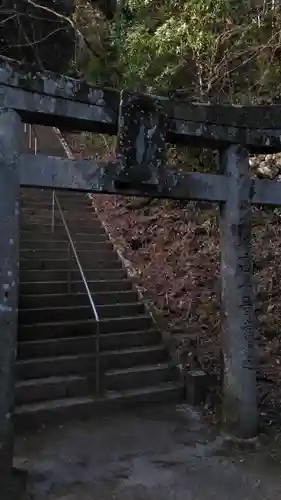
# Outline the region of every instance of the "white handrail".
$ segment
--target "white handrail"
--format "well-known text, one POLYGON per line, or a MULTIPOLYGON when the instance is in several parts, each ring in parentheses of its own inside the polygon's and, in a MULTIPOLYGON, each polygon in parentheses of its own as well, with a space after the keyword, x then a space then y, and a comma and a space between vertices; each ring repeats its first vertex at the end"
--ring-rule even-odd
POLYGON ((100 327, 100 318, 98 313, 89 288, 85 275, 75 248, 75 246, 66 222, 60 203, 54 190, 53 189, 52 196, 52 232, 54 232, 54 223, 55 219, 54 215, 55 209, 55 205, 57 205, 60 215, 62 221, 68 237, 69 243, 73 253, 85 287, 90 303, 93 313, 95 319, 97 324, 96 337, 96 391, 98 395, 100 391, 100 327))

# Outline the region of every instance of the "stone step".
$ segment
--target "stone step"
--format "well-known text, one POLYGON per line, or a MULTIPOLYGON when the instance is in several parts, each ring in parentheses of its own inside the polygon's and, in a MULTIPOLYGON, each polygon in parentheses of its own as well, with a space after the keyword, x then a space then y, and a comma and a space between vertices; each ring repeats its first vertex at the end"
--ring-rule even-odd
POLYGON ((174 371, 169 362, 163 362, 153 365, 147 365, 135 366, 123 369, 113 369, 105 372, 105 386, 106 390, 110 390, 119 391, 152 385, 156 385, 160 383, 172 380, 175 375, 174 371))
MULTIPOLYGON (((52 219, 52 211, 51 207, 45 206, 24 206, 20 205, 20 221, 23 222, 32 224, 39 219, 40 220, 51 227, 52 219)), ((92 207, 87 207, 81 208, 74 206, 70 206, 62 210, 64 217, 67 223, 70 223, 73 219, 74 223, 79 219, 85 221, 86 225, 90 224, 92 220, 94 224, 102 226, 101 221, 92 207)), ((54 214, 55 220, 55 226, 62 221, 60 213, 57 209, 54 214)))
MULTIPOLYGON (((81 320, 79 321, 51 322, 47 323, 35 323, 31 325, 23 325, 19 324, 18 333, 18 339, 21 341, 56 338, 75 337, 93 335, 96 333, 97 325, 95 320, 81 320)), ((112 333, 136 331, 149 329, 153 328, 153 322, 150 316, 144 315, 143 316, 129 317, 102 319, 99 324, 99 329, 100 333, 112 333)))
MULTIPOLYGON (((45 241, 43 240, 51 242, 59 240, 69 242, 69 239, 65 230, 57 232, 52 233, 51 230, 48 232, 29 231, 20 229, 20 241, 45 241)), ((75 242, 79 241, 80 243, 84 243, 88 242, 95 243, 108 242, 108 236, 105 232, 103 233, 84 233, 79 231, 71 234, 72 240, 75 242)))
MULTIPOLYGON (((44 282, 63 281, 67 282, 70 278, 70 282, 81 281, 81 274, 79 270, 58 269, 50 270, 25 270, 20 268, 20 282, 44 282)), ((87 281, 114 281, 125 280, 127 277, 126 271, 122 268, 116 269, 108 269, 104 268, 100 269, 92 269, 91 270, 85 269, 83 271, 87 281)), ((70 292, 75 290, 71 287, 70 292)))
MULTIPOLYGON (((19 299, 19 309, 33 309, 53 307, 70 307, 85 306, 89 305, 89 298, 87 293, 75 293, 71 294, 63 293, 62 294, 34 295, 29 294, 26 295, 20 294, 19 299)), ((134 303, 138 302, 138 297, 136 292, 110 292, 108 293, 92 294, 93 300, 96 306, 105 305, 113 305, 134 303)))
MULTIPOLYGON (((38 222, 28 223, 21 221, 20 226, 20 234, 29 232, 35 234, 39 237, 44 234, 52 234, 57 235, 62 234, 66 234, 66 230, 64 224, 57 224, 54 228, 54 232, 52 232, 51 224, 43 224, 39 219, 38 222)), ((105 231, 100 223, 96 224, 76 224, 72 222, 68 224, 68 228, 72 238, 77 234, 77 232, 85 234, 97 234, 106 235, 105 231)))
POLYGON ((107 391, 103 397, 90 396, 74 398, 67 398, 37 403, 17 406, 15 410, 15 425, 17 432, 29 429, 33 432, 36 428, 40 428, 42 425, 46 426, 54 422, 57 424, 65 422, 67 419, 84 418, 90 418, 98 413, 107 414, 136 407, 136 405, 157 404, 161 402, 170 403, 178 403, 182 402, 183 396, 183 386, 178 382, 169 382, 154 386, 144 387, 131 390, 125 390, 121 392, 115 391, 107 391))
MULTIPOLYGON (((25 260, 37 262, 44 261, 48 262, 53 261, 68 261, 68 257, 70 252, 71 260, 75 262, 72 250, 68 250, 68 245, 65 245, 65 247, 61 249, 28 249, 20 248, 20 264, 22 261, 25 265, 25 260)), ((105 245, 105 249, 78 249, 75 245, 75 249, 82 264, 86 262, 93 262, 114 261, 120 262, 117 253, 112 250, 105 245)), ((64 265, 60 268, 63 269, 64 265)))
MULTIPOLYGON (((52 212, 52 198, 45 197, 44 199, 27 197, 20 197, 20 207, 23 214, 27 213, 28 214, 38 214, 42 213, 47 214, 47 210, 51 216, 52 212)), ((73 201, 65 199, 59 199, 60 206, 63 212, 71 212, 75 213, 80 212, 92 213, 94 217, 98 218, 97 213, 94 208, 92 204, 87 200, 83 201, 75 200, 73 201)), ((60 212, 56 203, 54 211, 57 216, 60 212)))
MULTIPOLYGON (((27 282, 20 281, 19 290, 21 295, 37 294, 38 296, 48 294, 68 294, 68 282, 66 281, 47 281, 39 282, 37 281, 27 282)), ((109 279, 107 280, 92 280, 88 281, 88 286, 91 292, 100 294, 105 293, 119 293, 130 291, 132 291, 132 283, 127 279, 124 278, 120 280, 109 279)), ((85 286, 83 281, 73 281, 71 283, 71 293, 85 293, 85 286)), ((32 272, 32 278, 34 278, 34 273, 32 272)), ((112 279, 112 272, 110 276, 112 279)))
MULTIPOLYGON (((89 396, 95 394, 95 376, 78 375, 51 376, 51 377, 24 380, 16 384, 16 405, 28 404, 43 401, 65 398, 89 396)), ((156 365, 148 365, 110 371, 105 374, 104 387, 104 391, 121 391, 156 385, 171 381, 174 373, 171 367, 168 363, 160 363, 156 365)))
MULTIPOLYGON (((42 210, 49 210, 51 216, 52 210, 52 198, 48 199, 46 198, 42 200, 39 198, 21 198, 20 203, 20 211, 23 212, 27 210, 32 210, 38 212, 42 210)), ((69 201, 59 200, 61 207, 63 211, 75 212, 79 211, 79 212, 83 211, 86 213, 92 212, 95 217, 95 212, 93 206, 89 203, 87 201, 79 202, 76 200, 73 202, 69 201)), ((55 211, 58 211, 57 205, 55 211)))
MULTIPOLYGON (((85 354, 81 354, 57 356, 53 357, 35 358, 24 360, 18 360, 16 364, 16 376, 17 380, 45 378, 51 376, 78 375, 83 375, 94 376, 95 372, 96 358, 95 353, 89 353, 85 354)), ((163 346, 161 345, 136 347, 128 349, 121 349, 109 351, 100 351, 100 365, 101 373, 108 369, 119 368, 127 368, 136 365, 155 364, 163 361, 167 359, 167 354, 163 346)))
MULTIPOLYGON (((68 216, 64 214, 65 221, 69 230, 71 234, 76 231, 77 227, 82 228, 83 232, 88 233, 100 233, 104 234, 104 229, 99 220, 92 217, 90 214, 89 217, 80 216, 80 214, 72 214, 68 216)), ((22 216, 20 218, 20 225, 23 230, 32 231, 37 231, 36 226, 40 229, 40 232, 53 232, 51 218, 46 218, 39 216, 34 216, 30 217, 22 216)), ((55 235, 58 231, 66 230, 63 221, 59 218, 55 218, 54 223, 54 231, 55 235)))
MULTIPOLYGON (((38 357, 52 357, 66 355, 72 355, 82 353, 95 353, 96 347, 96 335, 90 335, 83 337, 83 336, 64 338, 54 338, 42 340, 41 339, 30 341, 18 342, 18 360, 25 360, 38 357)), ((161 342, 161 332, 155 329, 148 329, 141 331, 133 331, 114 333, 106 333, 100 335, 100 350, 107 350, 124 349, 130 347, 138 347, 151 345, 155 345, 161 342)))
MULTIPOLYGON (((31 224, 39 221, 47 225, 51 226, 52 220, 52 214, 51 210, 46 208, 39 210, 26 207, 20 211, 20 222, 23 222, 31 224)), ((76 223, 79 221, 88 225, 92 222, 101 225, 101 221, 93 210, 86 210, 63 210, 63 214, 65 219, 67 223, 71 222, 76 223)), ((54 214, 54 219, 55 225, 62 224, 61 214, 56 210, 54 214)))
MULTIPOLYGON (((37 205, 35 199, 28 203, 28 200, 22 199, 20 203, 20 212, 23 216, 28 215, 34 216, 41 215, 45 216, 49 221, 52 216, 52 206, 48 200, 45 200, 40 203, 40 200, 37 200, 37 205), (41 207, 39 209, 39 202, 41 207)), ((74 216, 78 213, 85 214, 90 217, 91 213, 94 219, 99 220, 98 215, 94 208, 91 204, 84 204, 74 202, 72 203, 66 203, 62 200, 60 203, 63 213, 70 213, 74 215, 74 216)), ((60 212, 56 204, 55 208, 54 213, 56 217, 60 218, 60 212)))
MULTIPOLYGON (((55 322, 74 321, 84 320, 93 318, 94 314, 92 308, 89 303, 84 306, 51 307, 27 309, 20 309, 18 313, 19 321, 21 325, 29 325, 35 323, 55 322)), ((143 315, 145 311, 144 306, 140 301, 136 303, 122 304, 100 305, 96 307, 100 319, 107 318, 116 318, 143 315)))
POLYGON ((77 375, 67 375, 61 376, 23 380, 16 384, 16 405, 29 404, 48 400, 52 400, 64 398, 79 397, 89 396, 95 389, 95 384, 85 376, 77 375))
MULTIPOLYGON (((44 217, 47 223, 49 222, 51 225, 52 215, 52 207, 47 203, 41 202, 28 204, 24 203, 20 203, 20 220, 24 221, 27 216, 32 222, 32 217, 44 217)), ((99 222, 101 225, 101 222, 92 206, 86 206, 80 207, 75 204, 70 204, 64 207, 61 207, 64 216, 66 220, 76 219, 77 216, 89 221, 93 220, 99 222)), ((56 220, 61 220, 60 212, 56 209, 54 213, 56 220)))
MULTIPOLYGON (((30 258, 20 259, 20 271, 31 270, 68 270, 69 268, 76 271, 77 265, 77 260, 72 256, 68 261, 67 257, 63 259, 59 258, 38 258, 30 254, 30 258)), ((122 264, 115 255, 111 252, 98 253, 94 254, 93 252, 80 252, 78 257, 83 269, 90 270, 101 269, 105 269, 109 270, 114 269, 122 269, 122 264)))
POLYGON ((71 201, 76 200, 85 200, 88 202, 90 202, 91 201, 88 194, 84 192, 78 192, 63 190, 60 191, 56 193, 59 198, 68 199, 71 201))
MULTIPOLYGON (((72 213, 68 213, 64 212, 64 217, 68 227, 72 227, 74 228, 78 225, 85 228, 91 227, 94 232, 101 230, 104 230, 99 219, 90 213, 86 216, 82 213, 78 212, 72 213)), ((20 223, 24 229, 26 225, 28 230, 35 229, 34 225, 39 225, 47 230, 51 228, 52 230, 52 221, 49 213, 46 210, 46 215, 40 213, 36 214, 27 215, 25 212, 20 214, 20 223)), ((63 229, 64 225, 60 216, 56 215, 54 219, 54 231, 58 227, 63 229)))
MULTIPOLYGON (((48 208, 44 208, 40 209, 26 206, 20 210, 20 222, 33 224, 39 221, 44 224, 50 226, 52 221, 53 216, 55 224, 61 224, 63 223, 60 211, 56 209, 53 214, 52 209, 48 208)), ((85 221, 86 226, 92 223, 94 225, 102 225, 100 220, 97 214, 94 210, 88 210, 75 205, 72 209, 62 209, 63 215, 67 223, 74 223, 78 220, 85 221)))
MULTIPOLYGON (((54 240, 46 238, 42 240, 35 240, 31 239, 27 240, 20 240, 20 255, 24 257, 27 253, 27 255, 32 251, 42 251, 46 252, 51 251, 67 251, 69 244, 68 239, 60 240, 54 240)), ((114 252, 112 244, 109 240, 101 241, 88 241, 82 242, 75 240, 73 240, 75 247, 77 252, 83 251, 102 252, 106 251, 110 251, 114 252)))

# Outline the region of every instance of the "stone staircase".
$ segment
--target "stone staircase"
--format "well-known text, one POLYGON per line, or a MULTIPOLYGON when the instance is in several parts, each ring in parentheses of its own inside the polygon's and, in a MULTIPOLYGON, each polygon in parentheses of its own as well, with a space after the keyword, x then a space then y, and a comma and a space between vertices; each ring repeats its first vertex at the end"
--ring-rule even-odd
POLYGON ((57 193, 58 198, 100 318, 100 345, 101 393, 98 398, 95 393, 96 339, 97 326, 80 272, 69 248, 69 239, 57 209, 55 213, 55 231, 51 229, 52 197, 50 190, 21 189, 20 235, 20 278, 18 348, 16 372, 16 420, 20 422, 42 421, 53 416, 89 415, 98 408, 124 406, 137 403, 181 400, 182 390, 163 344, 161 335, 134 289, 103 227, 93 209, 89 198, 82 194, 67 192, 57 193))

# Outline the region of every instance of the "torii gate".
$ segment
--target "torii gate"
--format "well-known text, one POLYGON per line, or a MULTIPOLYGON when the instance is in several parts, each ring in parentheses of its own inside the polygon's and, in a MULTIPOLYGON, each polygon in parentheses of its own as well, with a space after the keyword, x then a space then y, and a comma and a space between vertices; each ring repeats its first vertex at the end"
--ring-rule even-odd
POLYGON ((251 204, 281 205, 281 184, 271 181, 250 179, 248 169, 248 152, 281 152, 281 106, 226 106, 174 102, 166 98, 92 87, 83 82, 65 76, 30 71, 13 61, 2 58, 0 62, 0 322, 0 492, 2 478, 8 477, 12 470, 13 443, 14 372, 17 340, 17 318, 19 251, 19 193, 20 185, 103 193, 216 202, 220 204, 221 282, 222 330, 222 349, 224 362, 223 403, 223 422, 228 431, 245 438, 256 435, 258 422, 254 344, 255 330, 250 249, 251 204), (22 122, 52 126, 67 130, 75 129, 106 133, 118 136, 115 160, 107 163, 22 154, 23 129, 22 122), (220 173, 185 173, 180 170, 171 170, 164 160, 167 142, 180 142, 220 150, 220 173))

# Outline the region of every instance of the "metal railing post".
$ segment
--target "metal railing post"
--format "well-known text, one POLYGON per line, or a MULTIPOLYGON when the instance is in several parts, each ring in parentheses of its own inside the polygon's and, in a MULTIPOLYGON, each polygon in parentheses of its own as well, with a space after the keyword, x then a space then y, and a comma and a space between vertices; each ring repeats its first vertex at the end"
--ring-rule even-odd
POLYGON ((55 223, 55 192, 53 189, 52 194, 52 218, 51 227, 52 233, 54 233, 55 223))
POLYGON ((71 247, 69 242, 68 244, 68 279, 67 277, 68 283, 67 287, 68 293, 69 295, 71 291, 71 271, 70 267, 71 259, 71 247))
POLYGON ((99 395, 100 393, 100 328, 99 321, 97 322, 96 333, 96 394, 99 395))

